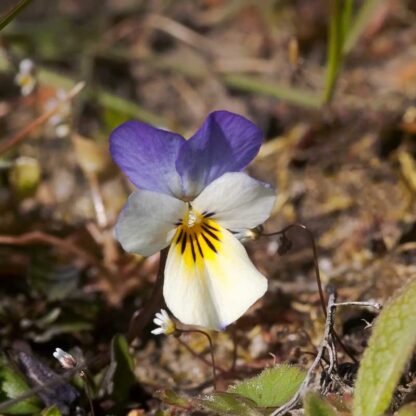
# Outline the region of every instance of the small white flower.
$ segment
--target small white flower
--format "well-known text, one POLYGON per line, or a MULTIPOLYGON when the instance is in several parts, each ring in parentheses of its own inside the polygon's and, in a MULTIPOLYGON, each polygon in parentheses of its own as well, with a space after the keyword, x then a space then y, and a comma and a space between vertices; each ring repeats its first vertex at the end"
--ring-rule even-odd
POLYGON ((161 311, 155 314, 155 317, 153 321, 155 324, 159 326, 159 327, 151 331, 152 334, 157 335, 163 334, 168 335, 169 335, 175 332, 176 328, 175 324, 166 311, 167 310, 161 309, 161 311))
POLYGON ((257 240, 260 236, 264 228, 260 226, 252 229, 245 229, 238 232, 233 233, 236 238, 242 243, 250 241, 257 240))
POLYGON ((62 367, 66 369, 70 369, 76 367, 77 363, 75 358, 70 354, 59 348, 56 348, 54 353, 53 354, 54 358, 56 358, 60 363, 62 367))
POLYGON ((31 94, 35 88, 37 81, 36 76, 36 69, 34 63, 29 59, 23 59, 19 65, 19 71, 15 77, 15 82, 21 89, 21 93, 23 96, 27 96, 31 94))
POLYGON ((69 121, 71 114, 71 110, 72 110, 70 102, 67 99, 67 93, 64 89, 60 89, 56 92, 56 96, 50 99, 46 102, 44 107, 45 111, 49 111, 58 106, 59 107, 56 113, 49 118, 47 125, 53 132, 58 138, 63 138, 67 136, 70 132, 70 128, 69 121))

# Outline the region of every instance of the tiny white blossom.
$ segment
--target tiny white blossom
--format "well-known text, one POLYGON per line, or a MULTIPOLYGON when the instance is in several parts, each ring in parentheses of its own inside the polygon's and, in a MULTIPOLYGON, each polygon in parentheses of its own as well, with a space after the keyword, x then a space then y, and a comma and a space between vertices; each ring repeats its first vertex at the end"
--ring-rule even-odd
POLYGON ((67 93, 64 89, 60 89, 56 92, 56 96, 50 99, 46 102, 44 107, 46 112, 54 108, 59 105, 59 108, 55 114, 50 117, 47 124, 49 128, 53 129, 53 134, 59 138, 63 138, 67 136, 70 132, 69 120, 71 115, 71 110, 72 110, 70 102, 67 99, 67 93))
POLYGON ((77 363, 75 358, 70 354, 59 348, 56 348, 53 354, 54 358, 56 358, 60 363, 62 367, 66 369, 70 369, 76 367, 77 363))
POLYGON ((153 321, 158 327, 151 331, 152 334, 157 335, 163 334, 168 335, 169 335, 175 332, 176 328, 175 324, 166 311, 167 310, 161 309, 161 311, 155 314, 155 317, 153 321))
POLYGON ((36 69, 34 64, 32 60, 28 59, 23 59, 19 65, 19 71, 15 77, 15 83, 20 87, 22 96, 26 96, 30 95, 33 91, 35 87, 37 82, 36 75, 36 69))
POLYGON ((241 231, 234 233, 234 235, 239 241, 243 243, 246 242, 256 240, 260 237, 262 230, 263 232, 263 227, 255 227, 257 228, 249 229, 241 230, 241 231))

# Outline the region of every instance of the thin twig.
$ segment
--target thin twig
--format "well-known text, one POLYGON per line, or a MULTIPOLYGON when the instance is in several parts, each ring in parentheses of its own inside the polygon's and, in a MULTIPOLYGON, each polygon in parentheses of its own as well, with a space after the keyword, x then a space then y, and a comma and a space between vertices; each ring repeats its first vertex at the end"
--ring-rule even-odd
POLYGON ((206 51, 210 55, 214 55, 218 54, 218 48, 212 41, 196 32, 184 25, 166 16, 155 14, 150 14, 146 22, 148 25, 155 29, 160 30, 187 44, 198 49, 206 51))
POLYGON ((94 172, 84 172, 90 185, 91 195, 96 216, 97 222, 100 228, 106 228, 108 225, 108 220, 104 204, 102 195, 96 173, 94 172))
POLYGON ((383 305, 377 302, 365 301, 349 301, 347 302, 340 302, 333 305, 337 307, 344 306, 355 306, 368 307, 373 308, 377 310, 381 310, 383 305))
POLYGON ((41 231, 34 231, 17 236, 7 235, 0 235, 0 245, 8 245, 23 246, 35 244, 44 244, 59 248, 59 249, 82 259, 91 266, 96 267, 101 270, 103 269, 99 261, 67 240, 56 237, 57 236, 50 235, 41 231))
POLYGON ((84 82, 79 82, 70 90, 66 97, 58 102, 56 106, 42 114, 37 118, 22 129, 10 137, 6 139, 0 143, 0 155, 5 153, 12 148, 27 138, 32 131, 48 121, 53 115, 59 111, 63 103, 67 101, 72 100, 84 88, 85 84, 84 82))

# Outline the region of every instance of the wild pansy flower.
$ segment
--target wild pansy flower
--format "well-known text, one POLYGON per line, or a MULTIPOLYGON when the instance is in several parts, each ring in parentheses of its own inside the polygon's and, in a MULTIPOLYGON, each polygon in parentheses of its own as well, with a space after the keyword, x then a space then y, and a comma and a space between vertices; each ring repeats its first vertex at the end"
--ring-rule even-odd
POLYGON ((117 221, 115 230, 117 238, 126 251, 147 256, 169 246, 163 291, 166 303, 172 313, 183 323, 214 329, 222 329, 239 318, 267 290, 267 280, 252 264, 243 246, 234 235, 261 224, 269 217, 275 198, 274 190, 268 185, 253 179, 241 172, 257 154, 262 142, 262 133, 253 123, 241 116, 225 111, 216 111, 209 115, 199 130, 188 140, 175 133, 159 129, 138 121, 128 121, 114 130, 110 138, 110 149, 113 159, 139 190, 131 194, 117 221))

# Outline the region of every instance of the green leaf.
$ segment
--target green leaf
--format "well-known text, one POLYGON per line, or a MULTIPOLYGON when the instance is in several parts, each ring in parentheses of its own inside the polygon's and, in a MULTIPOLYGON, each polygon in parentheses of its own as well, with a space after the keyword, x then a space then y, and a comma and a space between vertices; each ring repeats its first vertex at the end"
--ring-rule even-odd
MULTIPOLYGON (((10 367, 6 365, 0 366, 0 402, 2 402, 11 399, 15 399, 30 389, 23 377, 17 373, 10 367)), ((40 409, 38 405, 38 400, 32 396, 21 401, 9 407, 5 412, 5 414, 19 415, 22 414, 30 414, 38 412, 40 409)))
POLYGON ((154 393, 154 396, 165 403, 178 407, 185 408, 189 408, 192 404, 190 399, 179 396, 175 391, 167 389, 162 389, 164 390, 159 390, 154 393))
POLYGON ((41 416, 62 416, 60 411, 59 410, 56 406, 53 406, 43 410, 41 414, 41 416))
POLYGON ((107 385, 107 391, 117 403, 121 403, 127 399, 129 395, 131 387, 136 383, 136 378, 134 372, 134 363, 128 349, 128 344, 126 339, 123 335, 117 334, 113 338, 111 344, 111 362, 109 367, 105 376, 105 382, 107 385))
POLYGON ((413 279, 383 310, 376 321, 368 346, 364 354, 358 373, 355 391, 353 410, 354 416, 378 416, 383 414, 390 404, 395 388, 416 344, 416 327, 415 323, 416 309, 416 279, 413 279))
POLYGON ((261 374, 251 379, 246 380, 236 385, 230 387, 228 391, 235 393, 250 399, 255 402, 258 406, 265 407, 277 407, 282 405, 292 398, 298 389, 305 377, 305 372, 296 367, 285 365, 281 365, 276 367, 264 370, 261 374))
POLYGON ((416 416, 416 402, 412 402, 404 406, 398 410, 397 415, 398 416, 416 416))
POLYGON ((256 410, 254 403, 247 399, 236 394, 221 392, 217 392, 203 397, 196 401, 206 410, 214 412, 221 415, 255 416, 260 416, 263 414, 256 410))
POLYGON ((308 392, 305 396, 303 400, 304 406, 305 416, 336 416, 334 408, 326 401, 317 394, 312 392, 308 392))

